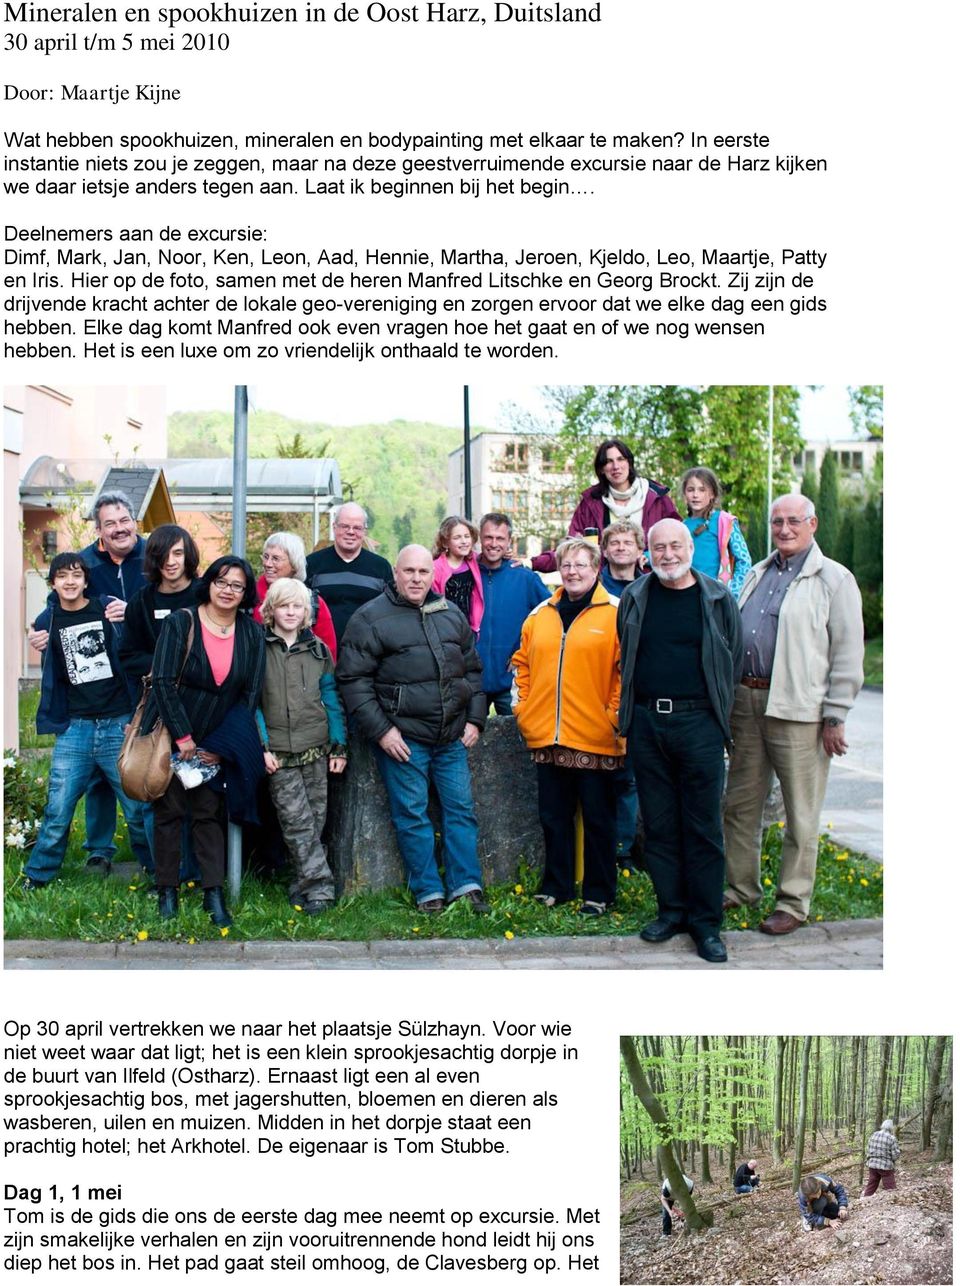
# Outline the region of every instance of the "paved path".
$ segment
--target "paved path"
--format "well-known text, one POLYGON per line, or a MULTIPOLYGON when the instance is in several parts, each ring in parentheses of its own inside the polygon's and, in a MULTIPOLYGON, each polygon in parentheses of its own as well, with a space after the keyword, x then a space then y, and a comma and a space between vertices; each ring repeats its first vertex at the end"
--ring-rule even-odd
POLYGON ((834 760, 831 766, 822 818, 823 826, 832 821, 832 834, 839 842, 876 860, 883 862, 883 692, 871 688, 859 694, 847 723, 847 738, 851 748, 843 758, 834 760))
MULTIPOLYGON (((90 944, 68 941, 15 940, 5 943, 6 969, 375 969, 721 969, 700 960, 686 936, 656 947, 641 942, 638 937, 573 938, 560 937, 505 940, 430 940, 422 942, 375 941, 368 943, 324 942, 317 943, 225 942, 200 943, 192 947, 174 943, 90 944)), ((882 922, 878 919, 809 924, 788 937, 776 940, 756 932, 732 932, 724 935, 731 959, 725 969, 882 969, 882 922)))

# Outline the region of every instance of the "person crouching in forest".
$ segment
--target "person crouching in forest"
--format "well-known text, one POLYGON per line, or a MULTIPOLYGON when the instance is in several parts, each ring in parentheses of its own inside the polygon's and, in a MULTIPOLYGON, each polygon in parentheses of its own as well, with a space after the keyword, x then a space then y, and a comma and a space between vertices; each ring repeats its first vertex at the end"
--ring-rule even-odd
POLYGON ((888 1119, 883 1121, 879 1129, 872 1134, 868 1142, 866 1161, 868 1169, 868 1179, 861 1195, 865 1197, 873 1195, 881 1183, 885 1190, 894 1190, 896 1186, 895 1179, 895 1164, 900 1156, 900 1147, 893 1132, 894 1124, 892 1120, 888 1119))
MULTIPOLYGON (((668 1180, 664 1177, 660 1192, 660 1201, 662 1208, 662 1235, 667 1236, 671 1235, 676 1208, 676 1203, 668 1180)), ((694 1181, 684 1173, 683 1178, 689 1192, 692 1196, 694 1189, 694 1181)), ((682 1218, 682 1211, 679 1216, 682 1218)))
POLYGON ((845 1220, 848 1214, 848 1200, 846 1190, 842 1184, 823 1174, 809 1174, 802 1179, 797 1193, 797 1197, 804 1230, 811 1231, 825 1227, 828 1221, 845 1220))
POLYGON ((733 1183, 734 1190, 738 1194, 752 1194, 760 1184, 760 1175, 757 1169, 757 1160, 748 1160, 740 1165, 734 1174, 733 1183))
POLYGON ((308 915, 320 914, 335 905, 334 880, 321 837, 327 810, 327 772, 341 774, 346 766, 346 724, 334 677, 334 661, 330 648, 312 633, 311 592, 301 581, 283 577, 271 583, 261 608, 266 631, 266 659, 261 704, 265 735, 264 759, 270 792, 293 868, 289 891, 290 902, 308 915))

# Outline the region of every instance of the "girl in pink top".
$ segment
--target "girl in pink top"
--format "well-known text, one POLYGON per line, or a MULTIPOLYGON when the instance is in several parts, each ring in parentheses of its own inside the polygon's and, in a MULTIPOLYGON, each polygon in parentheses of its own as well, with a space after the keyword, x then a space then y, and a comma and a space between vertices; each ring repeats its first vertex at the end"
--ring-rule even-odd
POLYGON ((432 588, 443 595, 463 612, 475 634, 479 632, 483 611, 483 588, 475 549, 479 541, 479 532, 474 524, 456 515, 445 519, 438 530, 433 549, 435 573, 432 588))

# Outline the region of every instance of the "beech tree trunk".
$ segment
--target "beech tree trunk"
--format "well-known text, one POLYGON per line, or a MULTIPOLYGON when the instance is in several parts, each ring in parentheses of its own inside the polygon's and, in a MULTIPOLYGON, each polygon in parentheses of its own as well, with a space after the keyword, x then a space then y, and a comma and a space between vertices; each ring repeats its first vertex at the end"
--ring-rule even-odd
POLYGON ((804 1036, 800 1081, 798 1120, 796 1138, 796 1145, 793 1168, 793 1185, 795 1190, 799 1185, 802 1174, 807 1108, 807 1095, 810 1054, 812 1042, 812 1036, 804 1036))
POLYGON ((881 1055, 881 1061, 874 1118, 873 1131, 878 1130, 883 1120, 887 1117, 886 1104, 887 1087, 893 1043, 893 1036, 886 1036, 882 1038, 881 1055))
POLYGON ((676 1161, 671 1143, 671 1127, 661 1104, 651 1088, 638 1058, 632 1038, 623 1035, 620 1039, 621 1052, 632 1088, 653 1122, 659 1138, 658 1157, 663 1174, 669 1184, 671 1192, 683 1211, 689 1228, 696 1231, 713 1225, 713 1215, 711 1211, 699 1212, 684 1182, 682 1172, 676 1161))
POLYGON ((930 1148, 933 1117, 940 1086, 940 1082, 944 1051, 946 1043, 946 1036, 938 1036, 935 1042, 930 1062, 927 1091, 928 1096, 923 1118, 921 1142, 921 1150, 930 1148))
POLYGON ((782 1161, 781 1147, 783 1126, 783 1089, 785 1036, 776 1036, 776 1047, 773 1090, 774 1094, 773 1115, 773 1130, 771 1144, 772 1156, 774 1165, 780 1165, 782 1161))

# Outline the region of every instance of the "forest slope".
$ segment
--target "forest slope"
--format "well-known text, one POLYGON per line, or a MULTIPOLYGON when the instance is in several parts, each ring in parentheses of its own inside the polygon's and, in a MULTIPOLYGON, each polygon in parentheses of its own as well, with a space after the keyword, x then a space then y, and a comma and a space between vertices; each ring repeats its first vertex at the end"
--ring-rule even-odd
POLYGON ((823 1162, 823 1170, 846 1185, 850 1199, 850 1216, 844 1225, 819 1232, 803 1232, 788 1170, 775 1171, 766 1158, 759 1165, 765 1181, 753 1196, 736 1197, 726 1181, 696 1188, 697 1207, 713 1206, 716 1226, 708 1232, 661 1237, 656 1187, 635 1181, 622 1184, 621 1283, 718 1283, 860 1283, 935 1284, 952 1282, 952 1167, 905 1149, 897 1168, 897 1189, 860 1200, 858 1193, 859 1157, 849 1154, 823 1162))

